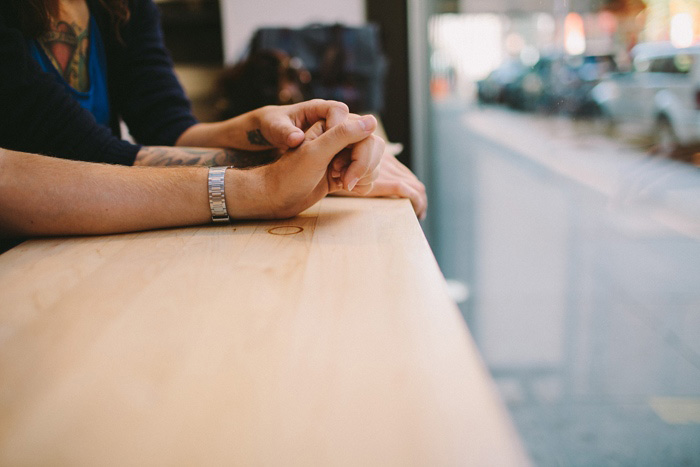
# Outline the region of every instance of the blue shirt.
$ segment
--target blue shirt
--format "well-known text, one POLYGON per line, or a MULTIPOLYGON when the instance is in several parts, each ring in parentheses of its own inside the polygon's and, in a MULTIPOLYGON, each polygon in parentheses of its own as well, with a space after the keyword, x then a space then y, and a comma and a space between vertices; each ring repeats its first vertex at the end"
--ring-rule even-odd
POLYGON ((0 113, 0 148, 77 160, 127 165, 132 165, 142 145, 161 146, 173 146, 183 132, 198 122, 191 113, 189 102, 173 71, 173 64, 164 46, 158 8, 153 0, 128 0, 131 15, 127 24, 119 28, 120 41, 109 13, 101 0, 86 0, 92 17, 98 26, 105 52, 110 116, 110 127, 97 123, 92 113, 83 108, 53 72, 45 72, 30 52, 30 37, 22 33, 16 4, 21 2, 0 0, 0 109, 10 109, 0 113), (130 133, 139 144, 131 144, 120 139, 119 119, 126 123, 130 133))
POLYGON ((30 40, 29 45, 30 53, 44 71, 54 76, 58 83, 65 87, 77 102, 94 116, 97 122, 108 127, 110 123, 110 108, 106 72, 106 55, 100 32, 97 23, 91 14, 89 26, 90 29, 88 63, 89 89, 85 92, 78 91, 71 87, 52 63, 37 40, 30 40))

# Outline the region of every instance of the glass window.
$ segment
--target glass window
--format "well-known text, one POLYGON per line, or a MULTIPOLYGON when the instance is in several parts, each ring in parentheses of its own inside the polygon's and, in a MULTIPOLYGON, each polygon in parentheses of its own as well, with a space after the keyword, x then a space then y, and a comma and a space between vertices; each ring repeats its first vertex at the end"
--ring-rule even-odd
POLYGON ((686 44, 663 42, 697 40, 698 24, 689 29, 687 18, 700 18, 700 6, 683 1, 691 14, 673 22, 666 2, 552 2, 490 2, 455 2, 432 0, 434 14, 427 18, 430 47, 430 148, 424 156, 429 164, 431 204, 426 230, 445 276, 535 465, 665 465, 700 464, 700 186, 700 108, 695 105, 700 79, 693 69, 697 52, 686 44), (670 81, 660 74, 686 74, 688 79, 670 81))

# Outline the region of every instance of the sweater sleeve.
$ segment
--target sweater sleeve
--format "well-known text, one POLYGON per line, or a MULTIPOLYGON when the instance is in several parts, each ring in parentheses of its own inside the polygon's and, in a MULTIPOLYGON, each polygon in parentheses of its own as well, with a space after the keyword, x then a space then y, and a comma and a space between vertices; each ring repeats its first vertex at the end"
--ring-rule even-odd
POLYGON ((131 134, 137 142, 147 145, 173 145, 182 133, 197 122, 191 112, 190 104, 173 70, 173 63, 164 45, 159 11, 152 0, 132 0, 131 5, 131 18, 124 31, 126 46, 122 51, 119 58, 113 62, 117 69, 110 70, 110 75, 114 77, 114 95, 112 101, 118 107, 118 111, 128 127, 131 134))
POLYGON ((121 140, 113 135, 109 129, 97 123, 93 116, 79 105, 53 77, 42 70, 29 55, 26 41, 20 31, 8 25, 0 14, 0 147, 70 159, 132 165, 140 147, 121 140))

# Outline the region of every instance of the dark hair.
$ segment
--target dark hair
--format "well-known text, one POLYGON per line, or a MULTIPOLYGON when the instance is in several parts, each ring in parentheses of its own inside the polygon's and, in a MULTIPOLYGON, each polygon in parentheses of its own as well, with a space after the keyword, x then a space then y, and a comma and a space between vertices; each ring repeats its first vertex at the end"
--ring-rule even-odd
MULTIPOLYGON (((48 31, 51 23, 51 17, 58 16, 58 0, 13 0, 12 2, 20 21, 20 26, 24 34, 32 38, 36 38, 48 31)), ((121 41, 121 37, 120 28, 129 20, 130 14, 128 4, 128 0, 98 0, 109 13, 113 30, 114 37, 121 41)))
POLYGON ((312 76, 302 67, 299 59, 292 59, 283 52, 276 50, 262 50, 253 53, 244 60, 229 68, 224 69, 220 75, 216 88, 218 100, 217 104, 220 119, 227 119, 258 108, 267 105, 289 104, 305 100, 308 93, 307 87, 312 76))

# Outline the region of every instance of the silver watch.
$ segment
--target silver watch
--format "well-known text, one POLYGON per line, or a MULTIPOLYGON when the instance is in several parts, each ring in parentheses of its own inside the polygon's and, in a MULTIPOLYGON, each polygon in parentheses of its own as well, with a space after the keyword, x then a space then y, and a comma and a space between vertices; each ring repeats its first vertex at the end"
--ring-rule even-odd
POLYGON ((212 222, 216 223, 223 222, 229 222, 229 215, 226 207, 225 192, 225 187, 224 180, 226 170, 230 167, 226 166, 220 167, 210 167, 208 174, 208 183, 209 201, 211 212, 212 222))

